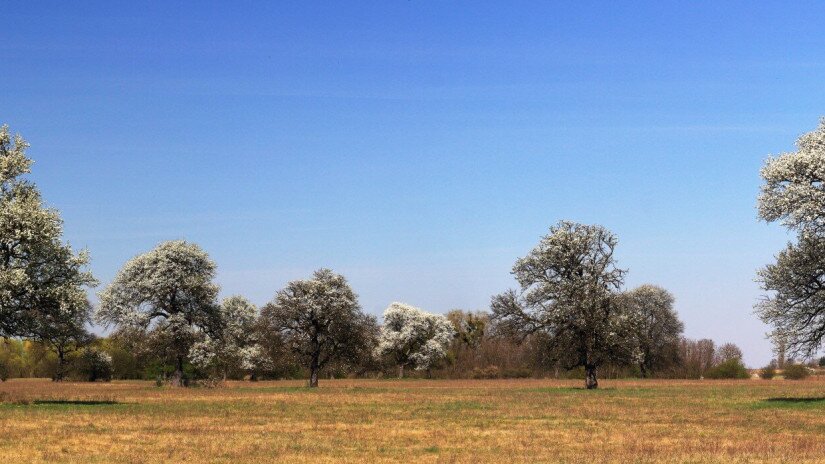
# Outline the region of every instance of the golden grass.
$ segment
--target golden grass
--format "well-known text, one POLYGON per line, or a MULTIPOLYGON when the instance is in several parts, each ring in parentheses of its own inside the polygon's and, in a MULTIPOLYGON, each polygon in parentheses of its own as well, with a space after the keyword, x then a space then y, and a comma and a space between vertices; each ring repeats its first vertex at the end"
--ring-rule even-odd
POLYGON ((603 381, 600 391, 581 390, 579 381, 528 380, 404 381, 344 380, 322 381, 319 390, 306 389, 303 382, 230 382, 225 388, 161 389, 149 382, 75 383, 56 384, 45 380, 16 380, 0 384, 0 454, 5 462, 377 462, 699 462, 825 462, 825 379, 792 382, 779 380, 709 381, 603 381))

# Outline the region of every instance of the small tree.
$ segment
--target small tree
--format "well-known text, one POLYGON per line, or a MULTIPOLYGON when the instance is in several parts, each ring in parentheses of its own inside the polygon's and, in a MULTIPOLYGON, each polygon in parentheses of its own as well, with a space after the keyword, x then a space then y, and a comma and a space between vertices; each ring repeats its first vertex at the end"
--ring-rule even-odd
POLYGON ((765 380, 769 380, 773 379, 776 375, 776 369, 773 363, 769 363, 767 366, 761 369, 759 374, 760 378, 765 380))
POLYGON ((93 341, 94 337, 87 331, 86 326, 91 320, 91 306, 84 295, 76 301, 64 301, 63 308, 41 314, 36 320, 32 338, 53 349, 57 355, 57 367, 51 379, 57 382, 62 381, 66 378, 68 363, 68 357, 71 353, 81 350, 84 346, 93 341))
POLYGON ((726 343, 718 347, 714 355, 714 360, 715 364, 720 364, 732 360, 737 360, 741 362, 743 359, 743 354, 741 350, 738 346, 733 343, 726 343))
POLYGON ((171 383, 176 386, 185 385, 184 366, 193 344, 205 335, 214 335, 220 331, 220 319, 217 301, 218 286, 213 283, 216 267, 206 253, 196 245, 182 241, 163 242, 150 252, 138 256, 126 263, 109 286, 99 294, 100 305, 95 318, 99 323, 142 333, 154 339, 157 345, 166 348, 174 360, 174 372, 171 383))
POLYGON ((344 277, 328 269, 322 269, 315 272, 312 279, 289 282, 286 287, 278 292, 273 300, 262 309, 261 316, 264 334, 281 337, 294 354, 310 369, 309 387, 317 387, 319 371, 332 361, 356 362, 370 355, 376 335, 376 320, 362 312, 355 294, 344 277))
POLYGON ((398 377, 403 379, 405 366, 411 365, 418 370, 427 370, 446 355, 448 345, 455 332, 449 320, 442 315, 431 314, 412 306, 395 302, 390 305, 384 312, 384 325, 380 328, 379 342, 376 351, 377 356, 391 355, 398 368, 398 377))
POLYGON ((674 298, 668 291, 660 287, 652 285, 643 285, 621 295, 620 302, 631 315, 634 322, 633 331, 639 351, 639 367, 642 377, 648 377, 652 371, 665 368, 678 363, 678 350, 682 332, 684 327, 673 307, 674 298))
POLYGON ((445 317, 452 323, 455 331, 455 337, 457 342, 471 349, 477 348, 481 343, 488 332, 489 320, 489 314, 478 312, 480 313, 467 312, 457 309, 448 312, 445 317))
POLYGON ((560 357, 559 361, 568 369, 581 366, 585 368, 585 386, 589 389, 598 388, 597 369, 606 362, 630 362, 637 351, 633 343, 631 315, 616 303, 616 294, 623 283, 624 271, 615 266, 614 251, 618 242, 615 236, 603 227, 563 221, 550 228, 550 233, 525 257, 518 260, 512 271, 521 288, 519 292, 512 290, 493 297, 491 305, 494 320, 502 331, 527 335, 543 331, 548 337, 548 355, 560 357))
POLYGON ((203 369, 213 368, 224 380, 230 370, 251 372, 262 363, 261 356, 261 349, 257 342, 256 326, 258 311, 256 307, 242 296, 233 296, 223 300, 219 309, 220 329, 216 336, 205 335, 204 339, 195 343, 190 352, 190 358, 195 365, 203 369))
POLYGON ((111 381, 113 372, 113 361, 111 356, 105 352, 93 346, 87 346, 81 352, 77 370, 84 380, 91 382, 102 381, 111 381))

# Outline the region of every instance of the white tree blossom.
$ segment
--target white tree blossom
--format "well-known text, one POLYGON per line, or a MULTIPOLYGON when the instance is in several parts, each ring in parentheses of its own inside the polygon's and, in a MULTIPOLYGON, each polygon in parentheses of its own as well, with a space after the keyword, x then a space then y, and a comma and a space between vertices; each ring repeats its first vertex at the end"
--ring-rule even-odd
POLYGON ((761 171, 761 175, 764 180, 758 200, 759 213, 761 218, 769 222, 780 220, 789 228, 813 230, 824 232, 825 224, 825 119, 823 119, 817 129, 800 137, 796 144, 798 150, 767 159, 761 171))
POLYGON ((452 324, 445 316, 428 313, 418 308, 406 304, 394 302, 384 311, 384 324, 380 329, 378 345, 375 352, 379 356, 391 355, 399 369, 399 378, 403 377, 405 366, 411 366, 418 370, 428 370, 446 355, 447 348, 455 332, 452 324))
POLYGON ((206 335, 215 336, 220 330, 221 321, 217 301, 218 286, 213 283, 217 267, 204 250, 196 245, 182 241, 170 241, 162 243, 152 250, 128 261, 118 273, 113 282, 100 293, 100 305, 95 317, 98 323, 131 330, 142 331, 162 342, 175 360, 175 373, 171 383, 177 385, 184 385, 183 369, 192 345, 206 335))

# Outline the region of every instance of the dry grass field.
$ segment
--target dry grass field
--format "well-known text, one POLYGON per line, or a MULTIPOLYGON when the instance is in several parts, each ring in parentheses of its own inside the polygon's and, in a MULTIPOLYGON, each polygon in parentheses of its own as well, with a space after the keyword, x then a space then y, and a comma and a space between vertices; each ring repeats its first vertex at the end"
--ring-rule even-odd
POLYGON ((825 381, 813 379, 804 381, 603 381, 600 391, 580 390, 580 381, 522 380, 421 381, 324 380, 318 390, 305 389, 302 382, 236 382, 221 388, 172 389, 155 387, 151 382, 73 383, 55 384, 45 380, 15 380, 0 384, 0 454, 5 462, 357 462, 759 462, 825 462, 825 381))

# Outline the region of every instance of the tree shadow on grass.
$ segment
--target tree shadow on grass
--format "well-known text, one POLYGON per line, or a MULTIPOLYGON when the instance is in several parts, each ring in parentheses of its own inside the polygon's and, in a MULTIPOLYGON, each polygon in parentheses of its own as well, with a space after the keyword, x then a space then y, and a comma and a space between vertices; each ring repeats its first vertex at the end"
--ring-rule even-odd
POLYGON ((111 400, 34 400, 31 404, 40 405, 76 405, 85 406, 108 405, 116 405, 121 403, 111 400))
POLYGON ((616 392, 621 391, 616 387, 602 387, 595 389, 588 389, 584 387, 564 386, 553 386, 551 387, 547 387, 527 388, 523 389, 524 391, 537 392, 589 392, 595 393, 604 392, 616 392))
POLYGON ((825 397, 776 397, 772 398, 769 398, 763 401, 781 404, 796 404, 800 403, 804 404, 811 403, 825 403, 825 397))

